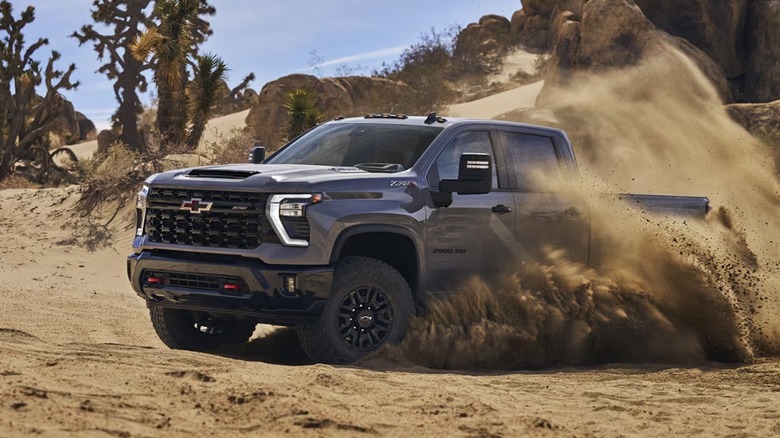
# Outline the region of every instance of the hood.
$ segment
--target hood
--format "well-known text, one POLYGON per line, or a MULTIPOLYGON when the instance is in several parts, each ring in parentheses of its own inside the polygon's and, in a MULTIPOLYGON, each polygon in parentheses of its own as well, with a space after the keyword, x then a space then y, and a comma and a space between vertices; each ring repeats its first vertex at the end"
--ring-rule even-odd
POLYGON ((175 170, 154 175, 147 180, 148 185, 162 187, 189 188, 193 187, 215 189, 257 190, 264 192, 298 192, 340 190, 355 191, 354 183, 359 181, 363 190, 374 190, 389 186, 389 180, 411 180, 415 177, 411 170, 395 173, 374 173, 351 167, 280 164, 237 164, 233 165, 209 166, 175 170))

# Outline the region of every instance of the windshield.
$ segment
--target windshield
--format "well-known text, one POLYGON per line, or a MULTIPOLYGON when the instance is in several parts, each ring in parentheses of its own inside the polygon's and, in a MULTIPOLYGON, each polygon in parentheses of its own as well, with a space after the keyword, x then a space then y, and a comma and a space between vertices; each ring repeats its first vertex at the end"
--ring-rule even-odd
POLYGON ((369 171, 390 172, 408 169, 415 163, 443 128, 432 126, 420 126, 382 123, 335 123, 321 126, 304 135, 269 159, 268 164, 300 164, 334 166, 355 166, 369 171))

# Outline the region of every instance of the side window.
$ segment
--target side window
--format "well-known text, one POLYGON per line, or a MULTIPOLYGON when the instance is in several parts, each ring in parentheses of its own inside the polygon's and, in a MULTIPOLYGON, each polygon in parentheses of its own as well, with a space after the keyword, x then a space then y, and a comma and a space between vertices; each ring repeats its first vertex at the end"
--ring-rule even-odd
POLYGON ((457 179, 458 173, 460 156, 464 153, 482 153, 489 154, 493 159, 493 179, 492 188, 498 188, 498 182, 496 170, 496 162, 493 151, 491 139, 488 131, 467 131, 459 134, 449 142, 439 156, 428 176, 428 182, 431 187, 438 188, 438 182, 443 179, 457 179))
POLYGON ((508 132, 503 132, 508 152, 508 158, 517 178, 517 187, 521 190, 542 190, 558 184, 561 178, 561 172, 553 141, 549 137, 508 132))

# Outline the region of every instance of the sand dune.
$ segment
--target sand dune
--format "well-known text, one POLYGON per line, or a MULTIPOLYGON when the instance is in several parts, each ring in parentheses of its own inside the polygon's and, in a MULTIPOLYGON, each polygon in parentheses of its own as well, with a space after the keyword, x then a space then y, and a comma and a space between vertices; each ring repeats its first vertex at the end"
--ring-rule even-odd
POLYGON ((535 106, 536 99, 543 87, 544 81, 540 81, 527 85, 523 86, 477 100, 455 105, 449 107, 448 115, 454 117, 474 118, 491 119, 518 108, 531 107, 535 106))
MULTIPOLYGON (((211 119, 207 124, 205 128, 204 133, 199 145, 200 152, 208 144, 218 138, 219 134, 225 134, 236 128, 243 128, 245 125, 245 119, 249 110, 243 111, 211 119)), ((76 155, 81 160, 89 158, 97 151, 98 144, 96 140, 89 141, 68 146, 76 155)))
POLYGON ((367 361, 364 368, 328 366, 307 362, 292 331, 259 328, 250 344, 215 355, 167 350, 154 334, 143 302, 129 287, 123 267, 132 232, 117 225, 104 247, 91 252, 85 248, 84 229, 78 234, 59 226, 71 218, 78 187, 60 189, 0 191, 0 327, 0 436, 38 435, 153 436, 231 435, 248 432, 261 435, 328 436, 362 436, 368 434, 431 436, 514 436, 531 434, 571 436, 665 435, 698 433, 704 436, 773 435, 780 431, 780 362, 772 361, 736 368, 715 365, 690 368, 612 365, 607 367, 523 372, 444 372, 412 366, 406 361, 367 361))

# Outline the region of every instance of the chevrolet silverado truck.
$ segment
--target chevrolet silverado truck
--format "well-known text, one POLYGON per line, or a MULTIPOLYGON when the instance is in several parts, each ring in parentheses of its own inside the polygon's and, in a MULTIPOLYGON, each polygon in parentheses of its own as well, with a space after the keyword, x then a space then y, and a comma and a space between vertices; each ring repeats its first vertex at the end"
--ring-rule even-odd
MULTIPOLYGON (((425 118, 378 113, 361 118, 338 119, 321 125, 296 138, 266 159, 263 147, 252 148, 249 163, 191 168, 149 176, 138 195, 135 235, 126 270, 134 291, 147 302, 155 332, 169 348, 212 351, 230 343, 247 342, 258 323, 296 327, 303 350, 316 362, 350 363, 387 344, 402 341, 411 317, 424 309, 425 301, 438 294, 454 292, 469 276, 491 276, 538 256, 544 246, 565 249, 571 258, 587 263, 591 254, 589 211, 581 198, 565 191, 557 181, 577 179, 578 171, 572 147, 564 131, 546 127, 489 120, 445 119, 432 114, 425 118)), ((623 201, 634 201, 649 211, 695 217, 707 214, 707 198, 642 195, 624 195, 623 201)))

